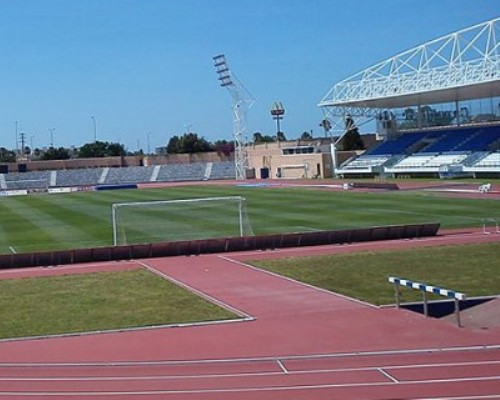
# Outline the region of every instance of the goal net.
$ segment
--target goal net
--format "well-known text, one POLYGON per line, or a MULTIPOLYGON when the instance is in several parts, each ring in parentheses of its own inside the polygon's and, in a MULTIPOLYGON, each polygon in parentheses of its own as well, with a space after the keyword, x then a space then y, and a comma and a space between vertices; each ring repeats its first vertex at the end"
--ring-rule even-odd
POLYGON ((120 245, 159 242, 159 241, 177 241, 239 236, 249 236, 253 234, 251 228, 246 207, 246 202, 245 198, 238 196, 190 199, 121 203, 112 204, 112 215, 113 245, 120 245))

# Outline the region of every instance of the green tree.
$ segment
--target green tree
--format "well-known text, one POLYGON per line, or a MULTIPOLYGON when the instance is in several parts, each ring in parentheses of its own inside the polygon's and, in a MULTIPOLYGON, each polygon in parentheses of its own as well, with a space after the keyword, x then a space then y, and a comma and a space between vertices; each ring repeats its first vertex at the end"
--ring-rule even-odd
POLYGON ((167 146, 167 153, 170 154, 175 154, 180 153, 180 138, 176 135, 175 135, 170 138, 170 139, 167 146))
POLYGON ((235 146, 233 141, 219 140, 214 143, 215 151, 226 156, 229 156, 234 152, 235 146))
POLYGON ((95 158, 117 156, 123 156, 127 154, 123 145, 118 143, 113 143, 98 141, 84 144, 78 151, 78 158, 95 158))
POLYGON ((348 130, 346 134, 343 137, 339 144, 339 149, 343 151, 361 150, 366 148, 365 147, 360 135, 357 127, 353 127, 352 129, 348 130))
POLYGON ((312 132, 304 131, 300 137, 300 140, 306 141, 313 140, 313 137, 311 133, 312 132))
POLYGON ((360 135, 357 127, 354 122, 354 121, 350 115, 347 115, 345 121, 345 128, 347 132, 344 135, 339 144, 339 150, 345 151, 360 150, 364 149, 365 147, 360 135))
POLYGON ((61 147, 57 148, 53 147, 50 147, 50 148, 43 152, 39 155, 40 160, 65 160, 70 158, 70 152, 65 148, 61 147))
POLYGON ((167 151, 169 154, 184 153, 194 153, 205 152, 214 150, 214 146, 209 142, 195 133, 186 133, 179 137, 175 135, 171 137, 167 146, 167 151))
POLYGON ((284 132, 280 131, 278 131, 276 137, 276 141, 285 141, 287 140, 285 135, 284 132))
POLYGON ((1 147, 0 150, 0 162, 15 162, 16 160, 16 155, 15 151, 9 150, 4 147, 1 147))
POLYGON ((332 127, 331 123, 327 118, 323 119, 319 125, 321 127, 324 129, 324 133, 325 137, 327 137, 332 127))
POLYGON ((267 143, 274 142, 275 140, 274 138, 268 135, 263 135, 263 134, 259 132, 255 132, 253 135, 253 142, 254 144, 267 143))

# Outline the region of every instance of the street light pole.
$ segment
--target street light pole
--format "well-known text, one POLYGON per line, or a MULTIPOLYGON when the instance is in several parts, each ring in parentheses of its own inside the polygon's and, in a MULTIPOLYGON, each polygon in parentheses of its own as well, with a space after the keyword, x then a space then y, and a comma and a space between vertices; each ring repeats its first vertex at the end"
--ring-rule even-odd
POLYGON ((94 136, 94 142, 98 141, 97 140, 96 122, 96 120, 94 116, 91 116, 93 122, 94 136))
POLYGON ((50 147, 54 148, 54 142, 53 133, 55 129, 56 128, 49 128, 50 136, 50 147))

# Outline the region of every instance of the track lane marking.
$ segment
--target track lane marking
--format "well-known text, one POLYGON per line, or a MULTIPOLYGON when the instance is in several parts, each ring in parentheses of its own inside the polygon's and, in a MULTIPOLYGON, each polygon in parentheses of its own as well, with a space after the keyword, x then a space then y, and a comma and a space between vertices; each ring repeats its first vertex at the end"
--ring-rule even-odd
MULTIPOLYGON (((326 384, 311 385, 271 386, 236 388, 206 389, 153 390, 119 391, 82 391, 62 392, 46 391, 42 392, 26 391, 0 391, 0 396, 6 395, 11 396, 64 396, 68 397, 81 396, 101 396, 150 395, 173 394, 195 394, 240 393, 271 392, 322 389, 347 388, 354 388, 404 386, 419 385, 442 383, 448 384, 452 383, 500 381, 500 376, 493 379, 480 377, 457 379, 449 379, 418 381, 394 382, 378 382, 356 383, 326 384)), ((490 396, 500 396, 500 393, 490 396)), ((467 399, 472 398, 468 395, 467 399)), ((419 398, 423 400, 427 398, 419 398)))
MULTIPOLYGON (((287 369, 281 360, 277 359, 275 363, 279 366, 279 371, 263 371, 247 372, 227 374, 223 373, 215 374, 170 375, 145 375, 139 376, 135 375, 127 376, 76 376, 54 377, 0 377, 0 381, 103 381, 150 380, 158 379, 165 380, 179 380, 215 378, 251 377, 266 376, 277 376, 285 374, 290 375, 325 374, 330 373, 353 372, 369 372, 376 371, 381 373, 394 382, 402 382, 391 375, 387 370, 417 369, 426 368, 444 368, 453 367, 480 366, 499 365, 500 361, 443 363, 429 364, 388 365, 345 368, 294 370, 287 369)), ((497 377, 497 375, 489 376, 485 375, 480 378, 497 377)), ((407 381, 412 383, 412 380, 407 381)))

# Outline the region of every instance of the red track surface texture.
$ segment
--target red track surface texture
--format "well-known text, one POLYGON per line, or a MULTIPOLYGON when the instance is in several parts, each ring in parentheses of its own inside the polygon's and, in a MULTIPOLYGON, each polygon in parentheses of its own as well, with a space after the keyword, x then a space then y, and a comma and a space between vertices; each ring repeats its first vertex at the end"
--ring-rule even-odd
MULTIPOLYGON (((143 267, 176 281, 210 298, 240 311, 253 319, 244 321, 209 325, 165 328, 43 339, 0 342, 0 398, 129 399, 306 399, 500 399, 500 327, 486 330, 459 327, 449 322, 423 317, 412 312, 390 308, 381 309, 258 270, 246 265, 244 260, 291 255, 331 253, 383 247, 380 242, 346 246, 332 246, 264 252, 141 260, 136 262, 76 266, 1 272, 0 279, 26 275, 45 275, 98 270, 143 267)), ((430 239, 384 242, 390 248, 484 241, 500 241, 499 234, 458 233, 430 239)))

